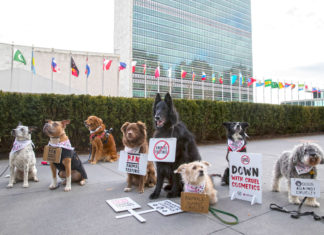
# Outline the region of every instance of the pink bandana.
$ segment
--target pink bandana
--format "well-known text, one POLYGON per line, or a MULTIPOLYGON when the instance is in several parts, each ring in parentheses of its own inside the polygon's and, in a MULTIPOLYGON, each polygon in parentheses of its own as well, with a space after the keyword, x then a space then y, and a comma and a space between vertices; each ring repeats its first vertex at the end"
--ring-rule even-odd
POLYGON ((312 166, 308 166, 303 164, 298 164, 295 166, 296 172, 297 170, 298 175, 305 174, 309 173, 313 168, 312 166))
POLYGON ((71 144, 69 139, 63 142, 59 142, 58 144, 53 144, 49 142, 48 145, 53 147, 57 147, 64 148, 70 150, 74 150, 74 149, 71 145, 71 144))
POLYGON ((244 140, 240 140, 236 141, 235 142, 230 139, 228 139, 228 146, 231 151, 236 152, 241 151, 243 149, 244 145, 244 140))
POLYGON ((29 145, 31 144, 34 148, 34 145, 32 141, 30 140, 28 140, 18 141, 16 138, 13 144, 13 148, 12 146, 11 153, 13 153, 19 151, 23 149, 29 145))
POLYGON ((184 190, 185 192, 198 193, 203 193, 205 188, 205 184, 203 185, 197 185, 185 184, 185 188, 184 190))

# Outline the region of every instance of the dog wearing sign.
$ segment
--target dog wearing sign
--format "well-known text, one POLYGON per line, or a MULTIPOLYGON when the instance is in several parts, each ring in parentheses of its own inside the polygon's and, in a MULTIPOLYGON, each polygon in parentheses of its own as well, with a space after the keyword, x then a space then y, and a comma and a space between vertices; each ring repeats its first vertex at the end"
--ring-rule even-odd
POLYGON ((31 132, 37 128, 33 127, 24 126, 19 122, 18 126, 12 130, 11 135, 15 137, 15 140, 13 144, 13 147, 9 155, 10 178, 7 187, 12 188, 14 183, 19 180, 23 180, 23 188, 29 187, 28 180, 32 179, 36 182, 38 182, 36 165, 36 161, 35 154, 33 150, 33 143, 31 139, 31 132))
MULTIPOLYGON (((300 204, 300 199, 296 196, 292 196, 290 192, 291 188, 291 178, 316 179, 317 173, 316 165, 320 164, 324 164, 323 151, 317 144, 311 143, 304 143, 299 145, 298 145, 291 151, 283 152, 279 159, 276 162, 274 166, 273 176, 272 191, 279 192, 279 182, 281 177, 283 176, 287 179, 288 183, 288 199, 290 203, 296 204, 300 204)), ((306 205, 315 207, 319 207, 320 203, 315 200, 317 199, 308 197, 305 202, 306 205)))
POLYGON ((163 189, 170 190, 167 194, 168 198, 176 197, 180 196, 183 186, 180 175, 173 172, 182 164, 196 161, 201 159, 194 137, 184 124, 179 119, 178 114, 174 107, 172 99, 168 92, 165 96, 163 101, 159 93, 156 96, 153 108, 153 115, 155 131, 153 135, 154 138, 177 138, 175 162, 156 162, 157 170, 157 183, 154 192, 150 195, 150 199, 155 199, 159 197, 164 181, 164 179, 168 179, 170 184, 163 189))
POLYGON ((56 163, 50 162, 50 166, 52 173, 52 182, 48 188, 52 190, 57 188, 58 186, 56 175, 56 169, 58 169, 58 175, 66 181, 62 183, 66 185, 64 189, 65 192, 71 191, 71 182, 78 182, 82 186, 86 184, 87 174, 80 159, 72 146, 67 135, 66 136, 65 130, 66 126, 70 123, 70 120, 57 121, 47 120, 47 123, 43 126, 43 131, 49 138, 50 136, 49 146, 62 148, 61 158, 60 163, 56 163))
MULTIPOLYGON (((121 128, 121 131, 123 135, 122 141, 125 148, 125 152, 130 153, 144 153, 144 154, 148 153, 148 148, 147 135, 146 126, 144 122, 138 121, 137 123, 133 123, 125 122, 121 128)), ((156 177, 155 170, 153 162, 149 161, 148 160, 146 174, 145 176, 133 174, 128 173, 127 178, 127 186, 123 191, 128 192, 132 190, 132 186, 138 186, 139 193, 144 193, 144 188, 145 186, 149 187, 153 187, 156 183, 156 177)))
POLYGON ((214 186, 211 178, 208 174, 207 169, 207 167, 211 165, 208 162, 204 161, 196 161, 189 163, 180 165, 177 170, 174 171, 174 173, 178 173, 181 175, 183 183, 184 183, 184 189, 183 187, 184 192, 199 193, 203 193, 208 195, 210 204, 214 204, 217 203, 217 192, 214 186))

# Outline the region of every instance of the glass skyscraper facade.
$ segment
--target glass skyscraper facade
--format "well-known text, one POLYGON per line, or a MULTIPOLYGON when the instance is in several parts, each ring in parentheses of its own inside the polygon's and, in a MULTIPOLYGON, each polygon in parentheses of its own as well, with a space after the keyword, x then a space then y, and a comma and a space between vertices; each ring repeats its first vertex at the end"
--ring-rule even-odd
POLYGON ((173 97, 180 98, 249 101, 253 101, 253 94, 252 87, 247 87, 247 81, 252 75, 253 68, 252 59, 251 5, 250 0, 133 0, 132 25, 132 60, 137 62, 135 71, 133 75, 133 97, 153 97, 157 91, 163 92, 170 91, 173 97), (160 79, 154 77, 155 71, 158 66, 160 67, 160 79), (236 75, 238 80, 231 86, 231 75, 236 75), (187 72, 185 77, 181 79, 181 71, 187 72), (206 73, 206 80, 202 81, 202 73, 206 73), (144 74, 144 65, 146 65, 146 73, 144 74), (219 81, 224 80, 222 85, 219 81), (193 80, 193 72, 195 75, 193 80))

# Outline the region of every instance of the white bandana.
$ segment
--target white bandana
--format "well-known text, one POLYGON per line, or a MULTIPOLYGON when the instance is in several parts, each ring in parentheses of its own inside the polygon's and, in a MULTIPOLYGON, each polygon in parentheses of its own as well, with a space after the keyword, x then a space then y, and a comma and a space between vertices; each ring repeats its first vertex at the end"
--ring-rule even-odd
POLYGON ((14 153, 23 149, 29 145, 31 144, 34 148, 34 145, 32 141, 33 140, 28 140, 18 141, 16 138, 15 141, 14 141, 12 149, 11 148, 11 153, 14 153))
POLYGON ((230 139, 228 139, 228 145, 230 149, 234 152, 236 152, 242 149, 244 145, 244 140, 233 141, 230 139))
POLYGON ((58 144, 54 144, 49 142, 48 145, 53 147, 57 147, 64 148, 70 150, 74 150, 74 149, 71 145, 69 138, 68 140, 67 140, 63 142, 59 142, 58 144))
POLYGON ((185 188, 184 190, 185 192, 198 193, 203 193, 205 188, 205 184, 201 185, 197 185, 185 184, 185 188))
POLYGON ((298 164, 295 166, 296 172, 297 170, 298 175, 305 174, 309 173, 313 168, 312 166, 308 166, 303 164, 298 164))
POLYGON ((128 148, 130 147, 125 146, 124 151, 128 153, 139 153, 140 149, 140 145, 139 147, 132 148, 128 148))

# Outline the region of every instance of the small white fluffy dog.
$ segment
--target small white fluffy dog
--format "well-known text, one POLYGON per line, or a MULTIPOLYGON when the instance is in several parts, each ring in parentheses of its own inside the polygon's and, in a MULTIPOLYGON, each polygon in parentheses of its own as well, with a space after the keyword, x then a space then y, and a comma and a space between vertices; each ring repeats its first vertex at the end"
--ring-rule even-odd
MULTIPOLYGON (((324 164, 323 153, 322 149, 316 144, 312 143, 305 143, 296 146, 292 151, 287 151, 282 153, 282 154, 275 164, 274 168, 273 175, 272 191, 277 192, 279 191, 279 179, 283 176, 287 179, 288 187, 288 199, 290 203, 296 204, 300 204, 300 199, 296 196, 292 196, 290 192, 291 188, 291 178, 297 178, 312 179, 310 178, 316 179, 317 173, 316 165, 320 164, 324 164)), ((308 197, 305 202, 306 205, 315 207, 319 207, 320 203, 316 201, 316 198, 310 198, 308 197)))
POLYGON ((14 128, 11 133, 15 138, 14 144, 9 156, 10 178, 8 183, 7 188, 12 188, 14 183, 18 180, 23 180, 23 187, 29 187, 28 179, 32 179, 36 182, 38 182, 36 165, 36 161, 35 154, 33 150, 33 144, 31 140, 31 132, 36 128, 32 127, 23 126, 20 122, 15 130, 14 128))
POLYGON ((207 170, 207 166, 211 166, 208 162, 204 161, 196 161, 189 163, 180 165, 177 170, 173 171, 176 173, 180 173, 184 184, 184 192, 199 193, 204 193, 208 195, 210 204, 214 204, 218 201, 217 198, 217 193, 216 189, 215 189, 211 178, 208 174, 207 170))

